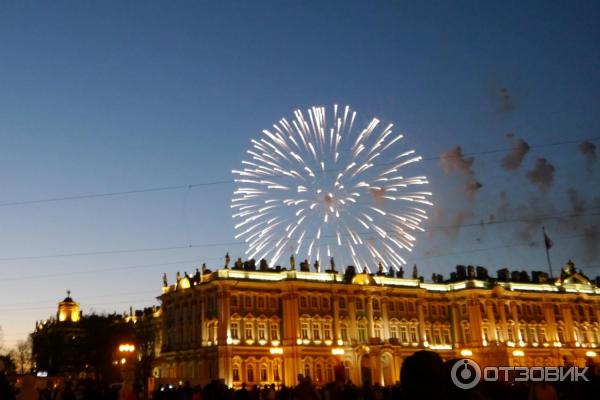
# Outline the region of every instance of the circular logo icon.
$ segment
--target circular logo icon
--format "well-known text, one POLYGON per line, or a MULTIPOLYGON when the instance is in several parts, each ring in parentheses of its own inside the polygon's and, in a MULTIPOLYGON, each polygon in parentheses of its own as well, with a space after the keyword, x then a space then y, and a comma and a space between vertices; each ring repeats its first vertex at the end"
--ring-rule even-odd
POLYGON ((453 384, 462 389, 470 389, 476 386, 479 382, 481 378, 481 370, 479 366, 475 361, 468 359, 462 359, 455 363, 451 370, 451 377, 453 384))

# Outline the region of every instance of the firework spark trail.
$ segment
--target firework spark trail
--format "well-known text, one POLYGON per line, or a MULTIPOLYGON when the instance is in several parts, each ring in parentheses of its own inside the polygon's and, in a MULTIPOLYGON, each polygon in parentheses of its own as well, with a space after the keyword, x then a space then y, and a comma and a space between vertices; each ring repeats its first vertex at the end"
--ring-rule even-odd
POLYGON ((332 256, 354 265, 360 270, 381 264, 397 269, 406 262, 401 254, 412 251, 416 238, 413 233, 424 230, 419 225, 428 218, 426 211, 418 205, 431 206, 430 192, 412 189, 417 186, 429 184, 425 176, 404 176, 399 173, 422 159, 412 150, 401 150, 403 134, 394 134, 392 124, 382 127, 375 117, 361 130, 354 130, 357 113, 346 106, 342 108, 335 104, 332 112, 322 107, 313 107, 306 111, 296 110, 291 121, 283 118, 270 129, 263 130, 261 138, 251 140, 251 147, 247 152, 249 159, 242 161, 242 170, 232 170, 238 185, 231 203, 237 238, 243 238, 247 245, 246 254, 248 258, 269 259, 274 265, 281 256, 289 253, 325 265, 332 256), (387 161, 387 168, 382 171, 375 167, 375 160, 387 161), (370 232, 365 240, 361 239, 359 232, 370 232))

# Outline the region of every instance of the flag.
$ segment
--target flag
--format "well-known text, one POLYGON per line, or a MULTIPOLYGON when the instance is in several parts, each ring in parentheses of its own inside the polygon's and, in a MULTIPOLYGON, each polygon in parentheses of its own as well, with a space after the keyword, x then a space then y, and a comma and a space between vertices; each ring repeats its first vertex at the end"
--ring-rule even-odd
POLYGON ((547 235, 544 231, 544 241, 546 249, 548 250, 553 247, 554 243, 547 235))

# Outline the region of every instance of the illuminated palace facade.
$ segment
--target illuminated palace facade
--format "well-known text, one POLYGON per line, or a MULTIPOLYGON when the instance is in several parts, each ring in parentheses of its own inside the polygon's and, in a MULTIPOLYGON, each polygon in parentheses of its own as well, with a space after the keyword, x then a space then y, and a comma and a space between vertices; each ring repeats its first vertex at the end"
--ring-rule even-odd
POLYGON ((560 278, 551 280, 539 273, 531 279, 524 273, 509 274, 506 270, 499 271, 500 278, 489 278, 484 268, 461 267, 451 280, 437 283, 425 283, 422 279, 409 279, 380 274, 347 274, 284 270, 259 270, 227 269, 181 276, 170 286, 165 280, 162 294, 161 351, 156 361, 154 375, 159 382, 189 381, 202 384, 221 378, 227 385, 238 387, 243 383, 296 385, 298 373, 309 376, 320 385, 341 376, 358 384, 369 382, 390 385, 398 381, 403 360, 417 350, 435 350, 445 359, 469 357, 484 365, 539 366, 582 365, 599 360, 594 349, 600 346, 600 288, 579 272, 569 263, 563 268, 560 278))

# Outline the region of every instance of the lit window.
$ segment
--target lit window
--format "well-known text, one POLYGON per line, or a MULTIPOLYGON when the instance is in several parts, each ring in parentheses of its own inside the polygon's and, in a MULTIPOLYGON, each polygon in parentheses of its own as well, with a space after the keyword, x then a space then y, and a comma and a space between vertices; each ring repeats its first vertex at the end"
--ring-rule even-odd
POLYGON ((436 344, 441 344, 441 333, 439 328, 435 328, 433 332, 433 342, 436 344))
POLYGON ((443 334, 444 344, 451 344, 451 338, 450 331, 448 328, 444 328, 443 330, 443 334))
POLYGON ((528 342, 528 338, 526 328, 522 326, 521 325, 519 329, 520 333, 521 339, 523 342, 528 342))
POLYGON ((366 327, 364 324, 360 324, 362 325, 359 325, 358 330, 359 341, 362 342, 366 342, 367 338, 367 334, 366 327))
POLYGON ((231 338, 234 339, 239 339, 239 324, 236 322, 232 322, 231 325, 231 338))
POLYGON ((304 322, 301 325, 301 335, 302 339, 308 339, 308 323, 304 322))
POLYGON ((331 340, 331 323, 328 322, 324 324, 324 339, 327 340, 331 340))
POLYGON ((390 337, 394 339, 397 339, 398 337, 398 327, 395 325, 394 325, 390 327, 390 337))
POLYGON ((247 340, 251 340, 253 337, 253 324, 251 323, 246 323, 245 326, 245 339, 247 340))
POLYGON ((277 323, 271 323, 270 328, 270 332, 271 340, 278 340, 279 338, 279 328, 277 323))
POLYGON ((377 338, 381 338, 382 336, 382 329, 381 325, 377 324, 374 327, 374 336, 377 338))
POLYGON ((267 371, 267 367, 265 365, 261 365, 260 368, 260 379, 262 382, 266 382, 268 379, 267 371))
POLYGON ((318 323, 314 323, 312 332, 313 336, 312 335, 313 340, 320 340, 320 328, 318 323))
POLYGON ((411 342, 415 343, 418 342, 418 338, 417 327, 413 325, 413 326, 410 327, 410 332, 411 342))
POLYGON ((364 308, 362 299, 358 298, 357 300, 356 298, 356 309, 359 310, 363 310, 363 308, 364 308))
POLYGON ((315 374, 316 375, 315 377, 317 382, 321 382, 322 380, 322 368, 320 364, 318 364, 316 365, 315 374))
POLYGON ((310 370, 310 366, 309 364, 305 364, 304 367, 304 376, 306 377, 310 377, 311 375, 310 370))
POLYGON ((266 324, 261 322, 261 323, 258 324, 258 339, 261 340, 266 340, 266 324))
POLYGON ((516 341, 514 339, 514 327, 513 325, 509 325, 507 328, 507 337, 508 341, 512 342, 516 341))
POLYGON ((347 342, 348 340, 348 328, 346 324, 342 324, 341 327, 341 337, 342 341, 347 342))

